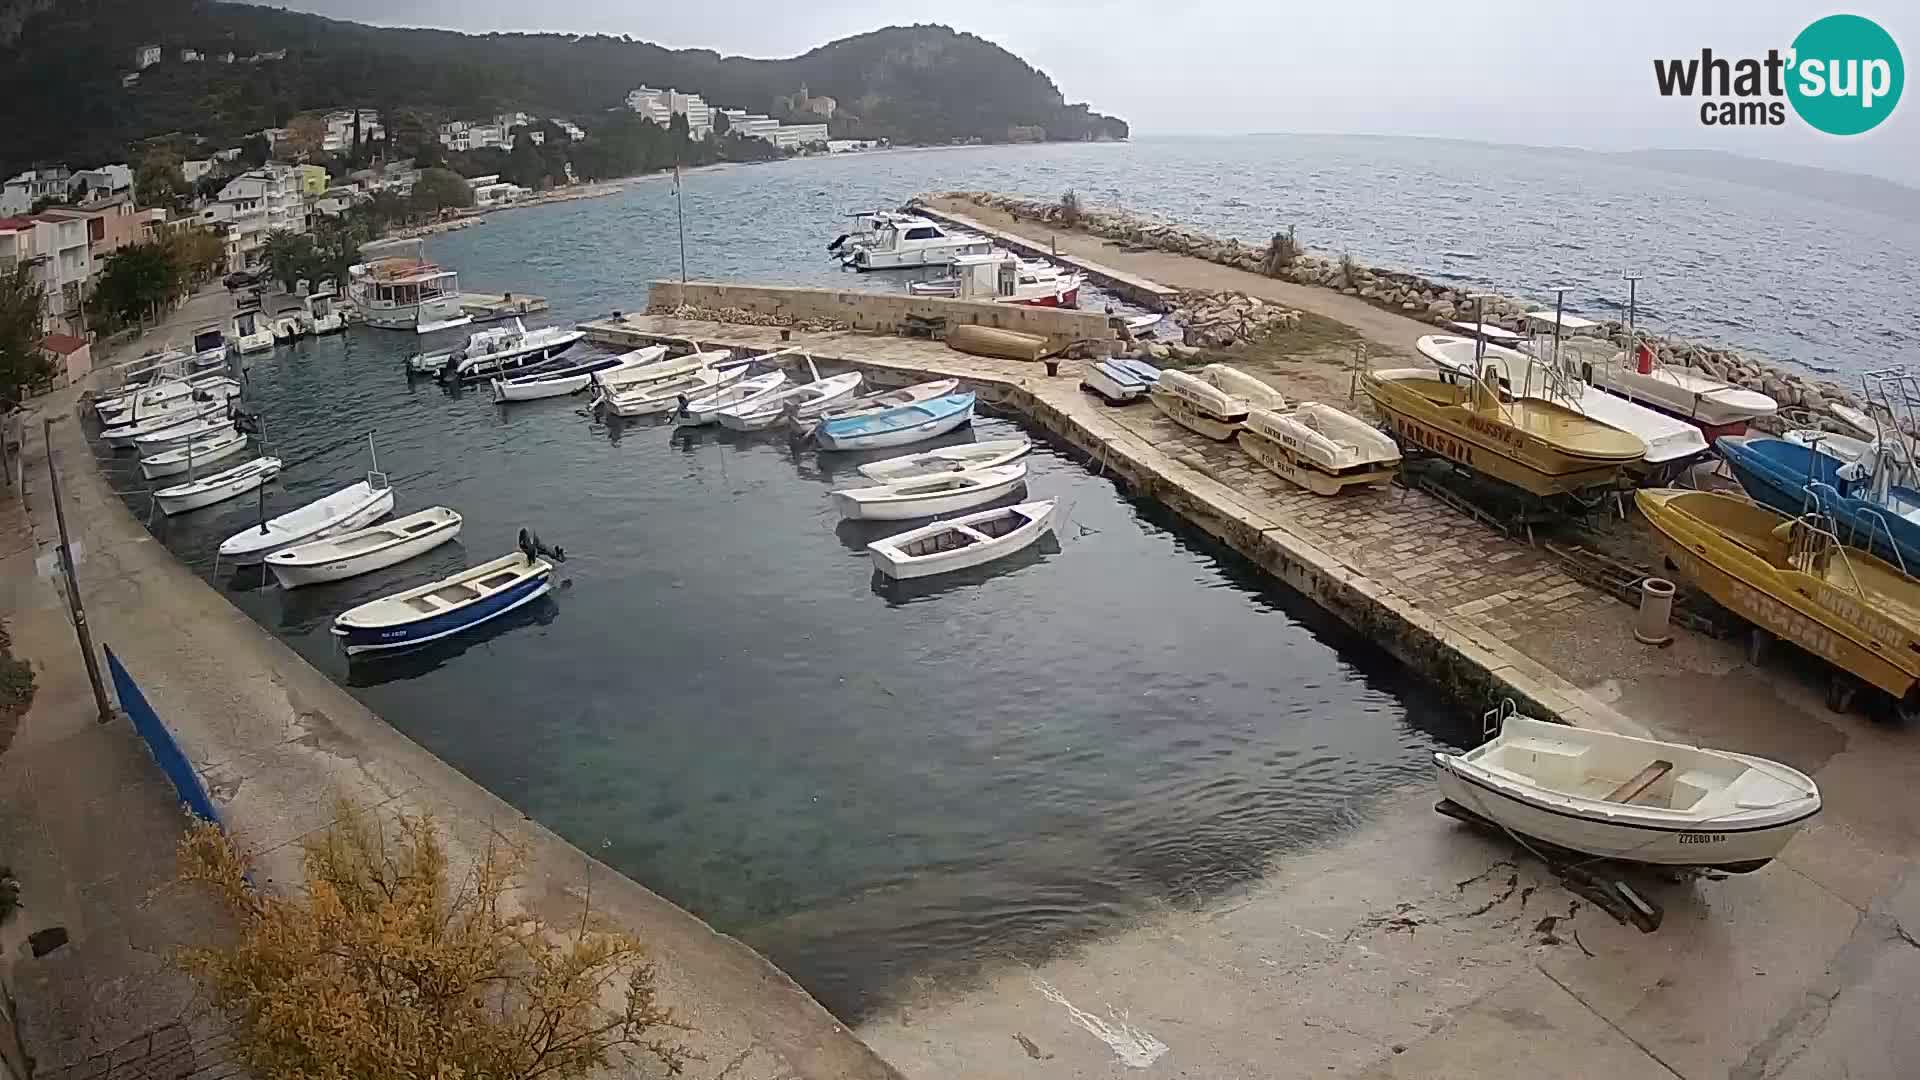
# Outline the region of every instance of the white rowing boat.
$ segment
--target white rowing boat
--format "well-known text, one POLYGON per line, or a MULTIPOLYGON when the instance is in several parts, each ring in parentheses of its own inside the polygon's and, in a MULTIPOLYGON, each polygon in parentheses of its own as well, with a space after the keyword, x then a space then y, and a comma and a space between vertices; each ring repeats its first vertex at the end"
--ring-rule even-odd
POLYGON ((731 359, 730 350, 713 350, 670 357, 666 355, 667 347, 662 345, 649 347, 625 355, 620 366, 593 374, 593 384, 601 393, 612 394, 654 383, 680 378, 731 359))
POLYGON ((182 446, 141 459, 140 466, 144 478, 150 480, 183 474, 233 456, 247 449, 248 436, 230 425, 204 438, 197 438, 182 446))
POLYGON ((332 629, 349 656, 422 644, 462 632, 538 599, 550 589, 553 564, 545 558, 519 551, 425 585, 368 602, 337 616, 332 629))
POLYGON ((881 390, 863 395, 819 413, 817 419, 822 422, 854 418, 951 395, 958 387, 958 379, 943 379, 887 390, 881 390))
POLYGON ((457 537, 462 525, 461 515, 447 507, 433 507, 397 519, 352 532, 287 547, 268 555, 263 561, 284 589, 346 579, 398 564, 426 552, 457 537))
POLYGON ((626 385, 614 392, 603 394, 599 401, 608 412, 626 418, 666 413, 678 408, 681 398, 706 394, 739 380, 745 376, 747 368, 742 365, 726 368, 701 366, 676 378, 626 385))
POLYGON ((233 534, 219 545, 218 554, 221 560, 243 566, 259 564, 270 554, 282 548, 358 529, 382 518, 393 510, 394 492, 383 473, 369 473, 368 478, 295 509, 233 534))
POLYGON ((787 373, 778 370, 739 380, 732 385, 698 397, 690 397, 679 405, 674 422, 681 426, 701 426, 715 422, 722 411, 735 408, 750 410, 775 394, 788 382, 787 373))
POLYGON ((216 400, 201 401, 197 400, 175 402, 172 407, 161 410, 149 417, 105 429, 101 433, 102 439, 112 447, 125 447, 134 445, 136 440, 172 429, 207 417, 224 416, 228 410, 228 402, 224 397, 216 400))
POLYGON ((912 579, 978 566, 1013 554, 1032 545, 1055 526, 1056 499, 984 511, 943 522, 938 522, 873 542, 867 547, 875 567, 885 576, 897 579, 912 579))
POLYGON ((170 516, 209 506, 253 490, 278 475, 281 467, 280 459, 272 457, 258 457, 226 470, 180 484, 160 489, 152 494, 164 515, 170 516))
POLYGON ((1015 438, 979 441, 894 457, 858 466, 858 472, 871 480, 888 482, 941 473, 993 468, 1009 464, 1025 456, 1032 448, 1031 441, 1023 435, 1015 438))
POLYGON ((882 483, 875 486, 834 491, 830 495, 841 516, 849 520, 905 520, 930 517, 972 509, 1008 496, 1025 482, 1027 471, 1023 461, 1001 466, 911 477, 882 483))
POLYGON ((143 458, 177 449, 193 441, 217 436, 226 431, 235 430, 236 424, 224 413, 181 422, 135 439, 132 444, 137 454, 143 458))
POLYGON ((591 385, 594 373, 614 370, 623 366, 624 362, 621 357, 597 357, 560 368, 507 378, 491 379, 491 389, 495 402, 539 400, 578 393, 591 385))
POLYGON ((791 416, 793 422, 804 425, 852 397, 862 383, 862 375, 858 372, 848 372, 800 385, 786 387, 746 408, 736 407, 721 410, 717 415, 718 423, 732 431, 757 431, 772 427, 791 416))

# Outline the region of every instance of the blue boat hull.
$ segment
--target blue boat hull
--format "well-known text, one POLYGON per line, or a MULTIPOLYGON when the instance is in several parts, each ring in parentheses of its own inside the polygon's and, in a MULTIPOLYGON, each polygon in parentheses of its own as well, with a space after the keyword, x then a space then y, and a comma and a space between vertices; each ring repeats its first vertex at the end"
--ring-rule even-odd
POLYGON ((971 421, 976 400, 974 394, 954 395, 913 406, 906 406, 871 416, 824 422, 814 432, 817 443, 826 450, 856 450, 888 448, 908 445, 947 433, 971 421))
POLYGON ((404 648, 437 640, 465 631, 531 602, 546 594, 551 586, 551 569, 472 605, 400 626, 373 628, 341 627, 337 621, 332 632, 340 638, 348 656, 369 652, 404 648))
POLYGON ((1816 509, 1832 518, 1841 540, 1849 545, 1866 550, 1912 573, 1920 572, 1920 526, 1906 518, 1903 513, 1920 508, 1920 492, 1896 486, 1890 490, 1891 508, 1851 496, 1862 485, 1843 482, 1837 474, 1841 463, 1808 448, 1781 440, 1754 436, 1726 437, 1714 443, 1742 487, 1754 500, 1793 517, 1816 509))

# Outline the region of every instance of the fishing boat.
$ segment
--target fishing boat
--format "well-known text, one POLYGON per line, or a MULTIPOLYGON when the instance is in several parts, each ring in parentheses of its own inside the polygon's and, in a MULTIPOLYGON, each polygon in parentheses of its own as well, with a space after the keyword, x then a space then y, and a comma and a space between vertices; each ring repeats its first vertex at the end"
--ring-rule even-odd
POLYGON ((1236 437, 1241 448, 1257 462, 1286 479, 1317 494, 1332 496, 1354 486, 1386 486, 1394 477, 1402 460, 1399 448, 1389 437, 1357 418, 1330 405, 1304 401, 1289 411, 1252 408, 1236 437))
POLYGON ((909 283, 909 295, 938 296, 970 301, 1014 304, 1026 306, 1076 308, 1083 280, 1080 276, 1062 272, 1050 265, 1025 262, 1010 252, 997 249, 985 255, 960 255, 951 260, 952 275, 931 281, 909 283))
POLYGON ((375 471, 368 473, 367 478, 300 507, 233 534, 219 545, 218 555, 221 560, 243 566, 260 564, 267 555, 282 548, 355 530, 379 520, 392 511, 395 497, 385 474, 375 471))
POLYGON ((1814 780, 1786 765, 1749 755, 1539 721, 1514 711, 1505 715, 1495 738, 1464 754, 1433 753, 1440 793, 1456 808, 1515 833, 1569 852, 1643 864, 1750 872, 1769 863, 1821 809, 1822 800, 1814 780))
POLYGON ((1161 372, 1148 396, 1155 406, 1170 419, 1208 438, 1221 441, 1232 439, 1246 418, 1250 406, 1247 401, 1220 388, 1211 381, 1183 371, 1166 370, 1161 372))
POLYGON ((1147 396, 1157 382, 1161 372, 1157 367, 1138 360, 1126 359, 1112 359, 1097 362, 1090 366, 1080 386, 1112 405, 1127 404, 1147 396))
POLYGON ((266 556, 264 562, 283 588, 294 588, 349 578, 402 563, 458 537, 463 517, 447 507, 433 507, 394 520, 358 530, 283 548, 266 556))
POLYGON ((101 437, 109 446, 120 447, 134 446, 139 440, 208 418, 225 417, 229 408, 228 398, 220 397, 213 399, 181 399, 158 408, 147 418, 102 430, 101 437))
POLYGON ((1416 340, 1416 349, 1442 370, 1469 380, 1489 364, 1497 369, 1502 386, 1511 395, 1547 401, 1639 438, 1647 447, 1643 458, 1651 470, 1671 471, 1708 453, 1709 447, 1700 427, 1606 392, 1527 353, 1462 336, 1429 334, 1416 340))
POLYGON ((541 327, 530 330, 516 317, 507 325, 485 328, 470 334, 465 345, 455 348, 417 354, 408 360, 409 370, 419 374, 433 374, 442 381, 474 382, 489 379, 553 359, 585 338, 584 332, 560 327, 541 327))
POLYGON ((628 418, 672 412, 678 408, 682 399, 709 394, 744 378, 748 369, 744 364, 728 367, 700 367, 679 377, 624 386, 611 393, 604 392, 596 401, 610 414, 628 418))
POLYGON ((730 430, 743 431, 756 431, 770 428, 790 417, 793 423, 806 424, 852 397, 864 381, 860 372, 848 372, 800 385, 787 387, 747 408, 735 407, 721 410, 717 417, 719 423, 730 430))
POLYGON ((1056 499, 984 511, 928 525, 876 541, 868 545, 870 557, 879 573, 893 579, 913 579, 978 566, 1015 554, 1037 542, 1045 533, 1055 528, 1056 499))
POLYGON ((961 393, 844 419, 823 419, 814 428, 814 438, 822 449, 840 451, 878 449, 908 445, 944 434, 971 422, 976 401, 974 393, 961 393))
POLYGON ((938 448, 860 465, 856 471, 873 481, 890 482, 917 477, 979 469, 992 469, 1009 464, 1025 456, 1032 448, 1031 441, 1023 435, 1014 438, 982 441, 938 448))
POLYGON ((861 241, 847 244, 842 248, 844 265, 859 271, 902 269, 951 264, 958 257, 969 255, 988 255, 992 250, 992 242, 986 237, 949 229, 929 219, 910 215, 895 215, 875 220, 870 234, 861 241))
POLYGON ((1025 463, 1017 461, 1007 465, 913 477, 885 482, 871 487, 843 489, 832 492, 831 497, 842 518, 850 520, 910 520, 969 510, 1006 497, 1024 484, 1027 472, 1025 463))
POLYGON ((254 490, 279 474, 281 460, 274 457, 258 457, 220 472, 157 490, 152 495, 165 516, 170 516, 202 508, 254 490))
POLYGON ((668 357, 666 345, 657 345, 622 355, 622 365, 593 374, 593 384, 598 392, 610 394, 683 377, 730 360, 732 355, 730 350, 720 349, 668 357))
POLYGON ((152 385, 113 397, 99 400, 94 403, 95 412, 105 428, 120 426, 152 417, 162 406, 181 407, 198 392, 204 392, 206 400, 236 396, 240 391, 239 384, 219 371, 202 371, 183 378, 165 380, 152 385))
POLYGON ((550 590, 554 565, 547 558, 522 550, 431 583, 368 602, 339 615, 331 628, 349 656, 419 645, 465 631, 538 599, 550 590))
POLYGON ((132 444, 137 454, 143 458, 180 448, 193 441, 217 436, 236 427, 232 419, 224 412, 181 421, 135 439, 132 444))
POLYGON ((248 308, 237 312, 233 318, 230 339, 235 350, 242 355, 272 351, 276 343, 272 327, 257 308, 248 308))
POLYGON ((830 421, 850 419, 947 396, 955 392, 959 384, 957 379, 943 379, 914 384, 904 387, 871 392, 825 410, 817 415, 820 421, 830 421))
POLYGON ((370 242, 359 249, 365 261, 349 268, 347 295, 367 325, 378 328, 419 331, 422 326, 437 330, 462 321, 464 314, 460 309, 461 294, 457 272, 437 265, 424 259, 424 240, 410 239, 370 242))
POLYGON ((1842 543, 1825 514, 1790 516, 1730 493, 1671 489, 1639 492, 1636 501, 1678 571, 1721 605, 1764 630, 1826 660, 1841 671, 1890 695, 1904 720, 1920 719, 1920 583, 1891 563, 1842 543))
POLYGON ((1464 379, 1423 368, 1382 369, 1363 373, 1360 385, 1388 421, 1403 449, 1410 445, 1465 466, 1480 475, 1544 497, 1621 484, 1629 467, 1645 457, 1645 444, 1640 439, 1551 402, 1525 397, 1502 401, 1493 368, 1483 379, 1464 379))
POLYGON ((191 345, 192 353, 189 363, 193 369, 204 369, 226 364, 232 349, 232 343, 228 338, 225 327, 215 324, 200 327, 194 332, 191 345))
POLYGON ((144 479, 153 480, 188 473, 202 466, 234 456, 247 448, 248 436, 230 425, 212 434, 190 440, 185 445, 140 459, 140 466, 144 479))
POLYGON ((559 368, 550 368, 509 378, 490 380, 495 402, 524 401, 564 396, 582 391, 591 385, 594 373, 614 369, 625 362, 620 356, 602 356, 569 364, 559 368))
POLYGON ((786 372, 778 370, 736 381, 730 386, 696 397, 687 397, 681 401, 675 415, 675 423, 680 426, 703 426, 715 422, 723 410, 732 408, 751 409, 778 393, 789 381, 786 372))
POLYGON ((334 297, 330 292, 309 293, 303 297, 300 318, 303 333, 318 336, 344 331, 346 327, 345 318, 335 304, 334 297))
POLYGON ((1899 444, 1883 444, 1865 461, 1844 464, 1833 456, 1784 439, 1759 436, 1726 436, 1714 444, 1744 490, 1756 500, 1791 516, 1814 510, 1829 516, 1845 542, 1895 562, 1906 573, 1920 573, 1920 491, 1909 485, 1915 481, 1899 444))

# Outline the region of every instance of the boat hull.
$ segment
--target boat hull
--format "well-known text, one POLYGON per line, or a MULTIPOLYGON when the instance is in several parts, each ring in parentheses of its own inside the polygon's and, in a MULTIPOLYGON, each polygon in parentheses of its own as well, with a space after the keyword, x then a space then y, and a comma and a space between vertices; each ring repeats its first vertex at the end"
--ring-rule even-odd
POLYGON ((832 492, 832 499, 841 516, 848 520, 899 521, 931 517, 975 509, 1005 497, 1022 487, 1026 479, 1025 471, 1022 467, 1017 473, 997 482, 919 498, 903 498, 880 501, 855 499, 845 492, 832 492))
POLYGON ((144 479, 152 480, 186 474, 190 471, 211 463, 227 459, 248 449, 248 439, 243 436, 202 452, 197 448, 190 460, 184 454, 177 457, 170 453, 141 461, 140 466, 144 479))
POLYGON ((1715 444, 1738 482, 1750 497, 1791 517, 1816 507, 1833 518, 1844 542, 1895 562, 1908 574, 1920 574, 1920 525, 1905 515, 1920 506, 1920 492, 1897 487, 1892 490, 1902 498, 1902 508, 1889 508, 1841 493, 1838 459, 1804 446, 1770 438, 1739 437, 1720 440, 1715 444), (1762 446, 1775 443, 1793 446, 1805 460, 1779 457, 1779 451, 1763 452, 1762 446))
POLYGON ((871 480, 882 483, 891 483, 918 477, 963 471, 995 468, 1013 463, 1027 455, 1032 449, 1032 442, 1024 437, 1011 439, 991 440, 866 463, 856 467, 859 473, 871 480))
POLYGON ((1241 428, 1245 416, 1222 416, 1202 409, 1192 402, 1157 387, 1148 392, 1148 397, 1156 407, 1171 420, 1209 439, 1225 442, 1232 439, 1241 428))
POLYGON ((1094 394, 1110 405, 1124 405, 1144 399, 1155 384, 1132 366, 1104 360, 1090 366, 1081 384, 1082 388, 1094 394))
POLYGON ((254 490, 276 476, 279 470, 277 466, 270 469, 259 471, 188 494, 173 496, 164 496, 156 493, 154 497, 163 514, 169 517, 207 507, 254 490))
MULTIPOLYGON (((383 547, 321 562, 293 563, 268 557, 266 565, 283 588, 289 589, 347 579, 372 572, 410 560, 458 537, 463 521, 456 516, 430 532, 410 536, 383 547)), ((284 547, 279 554, 286 554, 284 547)))
POLYGON ((360 627, 336 623, 333 631, 349 656, 406 648, 442 639, 476 627, 534 601, 551 589, 551 568, 462 608, 398 626, 360 627))
POLYGON ((1250 428, 1242 428, 1236 435, 1238 445, 1253 460, 1296 485, 1324 496, 1335 496, 1350 488, 1365 487, 1384 487, 1390 484, 1398 471, 1397 463, 1372 463, 1336 472, 1326 471, 1282 443, 1250 428))
POLYGON ((983 565, 1015 554, 1031 546, 1055 526, 1059 512, 1056 504, 1045 513, 1003 536, 945 553, 937 558, 904 559, 887 544, 922 531, 918 530, 869 545, 870 558, 877 570, 886 577, 901 580, 918 579, 983 565))
POLYGON ((933 417, 922 422, 890 430, 858 434, 840 435, 823 429, 816 432, 816 439, 821 448, 834 451, 845 451, 879 449, 906 446, 951 432, 971 422, 974 408, 970 405, 946 415, 933 417))
POLYGON ((297 534, 285 534, 248 545, 246 533, 231 539, 239 539, 243 543, 228 551, 228 544, 222 544, 221 559, 238 566, 260 565, 272 553, 285 548, 358 530, 377 521, 392 511, 395 499, 391 487, 378 490, 363 504, 341 518, 319 525, 297 534))
POLYGON ((592 382, 592 373, 577 375, 514 385, 495 378, 492 388, 495 400, 501 402, 538 400, 575 394, 585 390, 592 382))
MULTIPOLYGON (((583 338, 574 337, 547 345, 473 359, 465 363, 458 369, 456 376, 461 383, 471 383, 485 381, 502 376, 510 376, 514 371, 557 358, 569 350, 583 338)), ((443 366, 435 374, 436 379, 446 382, 446 373, 443 366)))

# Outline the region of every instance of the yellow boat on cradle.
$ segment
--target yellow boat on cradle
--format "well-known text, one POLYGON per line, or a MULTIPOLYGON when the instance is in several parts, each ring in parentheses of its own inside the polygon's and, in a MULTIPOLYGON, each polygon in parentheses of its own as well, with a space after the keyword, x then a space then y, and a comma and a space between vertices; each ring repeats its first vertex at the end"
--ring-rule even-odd
POLYGON ((1894 697, 1903 716, 1920 713, 1920 583, 1878 558, 1840 544, 1827 525, 1814 518, 1792 518, 1738 495, 1675 489, 1649 489, 1636 493, 1636 502, 1680 572, 1720 604, 1772 634, 1792 642, 1894 697))
POLYGON ((1361 386, 1385 415, 1402 444, 1438 454, 1486 476, 1543 497, 1619 484, 1627 468, 1643 458, 1647 448, 1641 439, 1548 401, 1531 398, 1503 400, 1496 383, 1453 377, 1423 367, 1369 371, 1361 376, 1361 386))

